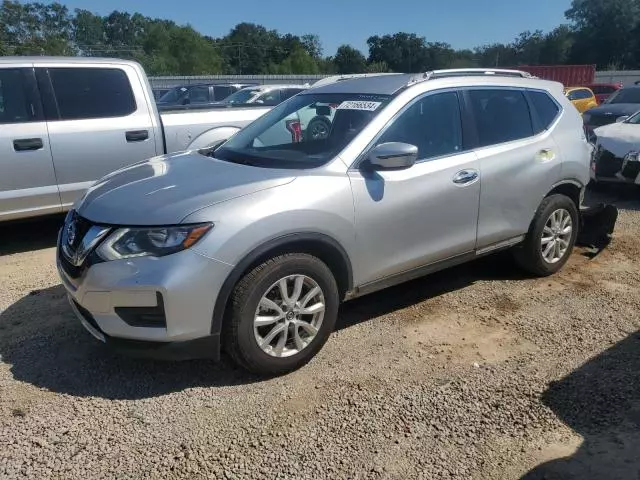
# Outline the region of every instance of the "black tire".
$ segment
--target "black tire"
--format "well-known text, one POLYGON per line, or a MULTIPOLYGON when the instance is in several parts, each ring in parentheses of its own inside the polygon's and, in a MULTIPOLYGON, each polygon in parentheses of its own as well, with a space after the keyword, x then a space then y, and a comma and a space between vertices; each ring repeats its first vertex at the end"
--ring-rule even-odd
POLYGON ((514 257, 519 266, 528 272, 536 276, 543 277, 551 275, 560 270, 568 260, 575 244, 579 228, 579 215, 577 206, 568 196, 556 194, 545 198, 538 209, 523 243, 514 250, 514 257), (559 209, 563 209, 570 213, 573 226, 572 233, 567 250, 559 261, 555 263, 548 263, 543 256, 541 249, 542 236, 545 225, 552 214, 559 209))
POLYGON ((315 140, 324 139, 328 137, 330 133, 332 127, 332 123, 328 118, 321 116, 316 116, 309 122, 306 129, 307 140, 315 140), (312 133, 316 127, 322 127, 326 131, 326 135, 321 137, 313 137, 312 133))
POLYGON ((334 329, 340 302, 337 283, 330 269, 319 259, 309 254, 291 253, 269 259, 246 274, 235 287, 231 297, 230 309, 223 327, 223 338, 225 350, 238 365, 253 373, 267 376, 280 375, 300 368, 312 359, 322 347, 334 329), (323 319, 317 333, 307 346, 297 353, 287 357, 277 357, 270 355, 261 349, 254 333, 254 317, 261 299, 277 281, 291 275, 303 275, 315 281, 322 291, 325 307, 323 319))

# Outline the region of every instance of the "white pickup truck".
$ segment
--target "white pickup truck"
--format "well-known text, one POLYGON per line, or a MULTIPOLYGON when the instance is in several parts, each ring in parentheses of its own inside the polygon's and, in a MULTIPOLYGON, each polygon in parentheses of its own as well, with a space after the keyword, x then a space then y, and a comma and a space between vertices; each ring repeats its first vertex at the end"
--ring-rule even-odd
POLYGON ((159 113, 145 72, 138 63, 114 59, 81 58, 3 57, 0 61, 0 221, 64 212, 97 180, 112 171, 161 154, 203 148, 225 139, 272 108, 267 106, 233 106, 159 113))

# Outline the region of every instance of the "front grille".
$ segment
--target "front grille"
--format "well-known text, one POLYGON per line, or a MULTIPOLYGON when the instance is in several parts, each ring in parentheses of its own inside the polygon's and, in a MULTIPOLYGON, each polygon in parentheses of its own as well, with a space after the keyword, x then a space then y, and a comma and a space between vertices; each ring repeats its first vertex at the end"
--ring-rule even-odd
POLYGON ((85 238, 96 224, 80 216, 75 211, 71 211, 66 220, 59 238, 58 252, 57 252, 61 267, 66 274, 72 279, 77 279, 81 277, 89 266, 102 261, 93 250, 90 252, 84 262, 80 265, 75 265, 66 255, 65 250, 68 249, 73 255, 81 246, 85 238), (69 236, 68 227, 71 222, 75 222, 75 229, 73 241, 69 244, 68 240, 69 236))
POLYGON ((596 175, 603 177, 613 177, 621 170, 623 159, 617 157, 607 150, 600 146, 596 152, 595 156, 596 168, 596 175))

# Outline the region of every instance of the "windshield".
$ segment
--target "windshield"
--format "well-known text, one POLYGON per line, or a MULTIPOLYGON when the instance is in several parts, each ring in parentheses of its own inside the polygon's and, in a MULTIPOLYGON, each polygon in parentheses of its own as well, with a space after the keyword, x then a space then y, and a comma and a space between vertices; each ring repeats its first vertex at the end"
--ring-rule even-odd
POLYGON ((325 164, 343 150, 386 105, 391 97, 386 95, 342 94, 300 94, 282 103, 233 136, 213 153, 216 158, 233 162, 268 168, 313 168, 325 164))
POLYGON ((631 104, 640 104, 640 88, 631 88, 619 90, 610 97, 608 99, 605 103, 610 104, 624 104, 622 103, 631 104))
POLYGON ((629 118, 628 118, 625 123, 635 124, 636 125, 640 124, 640 112, 638 112, 629 118))
POLYGON ((259 89, 243 89, 236 92, 224 99, 224 103, 235 104, 249 103, 249 101, 255 97, 260 91, 259 89))

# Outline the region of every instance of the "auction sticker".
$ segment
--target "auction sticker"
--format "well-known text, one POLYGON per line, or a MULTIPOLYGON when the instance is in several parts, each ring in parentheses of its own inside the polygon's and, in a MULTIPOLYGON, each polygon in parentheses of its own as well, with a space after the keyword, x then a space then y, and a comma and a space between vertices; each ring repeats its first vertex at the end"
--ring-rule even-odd
POLYGON ((344 101, 336 108, 339 110, 352 110, 375 111, 381 104, 381 102, 367 101, 344 101))

